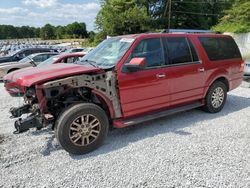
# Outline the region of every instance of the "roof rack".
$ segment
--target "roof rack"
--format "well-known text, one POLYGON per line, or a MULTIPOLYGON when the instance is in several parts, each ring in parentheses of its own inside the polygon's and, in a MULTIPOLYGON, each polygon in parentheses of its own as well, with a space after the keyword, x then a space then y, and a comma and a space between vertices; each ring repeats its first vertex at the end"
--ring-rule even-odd
POLYGON ((165 29, 160 32, 162 33, 214 33, 214 32, 210 30, 206 30, 192 29, 165 29))

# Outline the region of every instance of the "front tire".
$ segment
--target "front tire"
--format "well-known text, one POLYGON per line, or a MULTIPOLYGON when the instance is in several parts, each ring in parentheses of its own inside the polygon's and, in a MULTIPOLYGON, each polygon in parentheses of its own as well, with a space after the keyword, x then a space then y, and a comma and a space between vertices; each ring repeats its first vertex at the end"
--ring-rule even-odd
POLYGON ((211 113, 216 113, 220 112, 223 108, 225 104, 227 97, 227 89, 226 85, 223 82, 219 81, 215 81, 210 87, 207 93, 205 100, 205 104, 203 108, 204 111, 211 113))
POLYGON ((61 114, 56 124, 56 137, 60 145, 68 152, 72 154, 80 155, 88 153, 96 149, 102 145, 107 135, 109 125, 107 116, 103 109, 98 106, 94 104, 88 103, 81 104, 77 104, 70 107, 61 114))

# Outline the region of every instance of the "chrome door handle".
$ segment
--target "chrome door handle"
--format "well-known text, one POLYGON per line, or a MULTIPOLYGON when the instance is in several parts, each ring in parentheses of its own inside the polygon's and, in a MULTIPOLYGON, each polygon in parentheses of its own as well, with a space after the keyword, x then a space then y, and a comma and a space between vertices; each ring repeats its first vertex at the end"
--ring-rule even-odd
POLYGON ((206 70, 203 68, 199 68, 198 71, 200 72, 204 72, 206 70))
POLYGON ((156 77, 159 78, 165 78, 166 76, 166 74, 157 74, 156 77))

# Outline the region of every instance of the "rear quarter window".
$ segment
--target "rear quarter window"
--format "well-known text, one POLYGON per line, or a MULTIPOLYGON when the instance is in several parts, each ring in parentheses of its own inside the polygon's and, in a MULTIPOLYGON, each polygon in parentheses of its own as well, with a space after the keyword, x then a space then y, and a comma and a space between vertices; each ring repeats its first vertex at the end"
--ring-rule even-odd
POLYGON ((199 37, 199 41, 200 41, 208 56, 208 57, 211 61, 222 60, 238 58, 241 58, 241 55, 238 47, 234 40, 230 37, 199 37))

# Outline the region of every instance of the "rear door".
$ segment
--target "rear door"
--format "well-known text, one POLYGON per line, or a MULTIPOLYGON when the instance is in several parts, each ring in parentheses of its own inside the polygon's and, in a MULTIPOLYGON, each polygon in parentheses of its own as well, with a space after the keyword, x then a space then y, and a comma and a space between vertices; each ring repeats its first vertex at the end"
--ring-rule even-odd
POLYGON ((186 103, 197 100, 197 99, 201 99, 204 91, 205 79, 205 68, 202 62, 197 54, 197 52, 192 42, 189 38, 184 36, 180 37, 168 37, 164 38, 166 57, 170 60, 166 71, 166 77, 168 80, 169 88, 171 92, 171 105, 176 105, 186 103))
POLYGON ((127 64, 132 58, 139 57, 144 57, 146 61, 146 69, 135 72, 129 72, 123 69, 121 73, 118 74, 118 80, 121 104, 124 117, 136 115, 141 113, 150 112, 157 109, 165 107, 169 105, 169 91, 166 77, 165 76, 165 63, 164 52, 161 38, 148 38, 140 41, 135 47, 126 62, 127 64))

